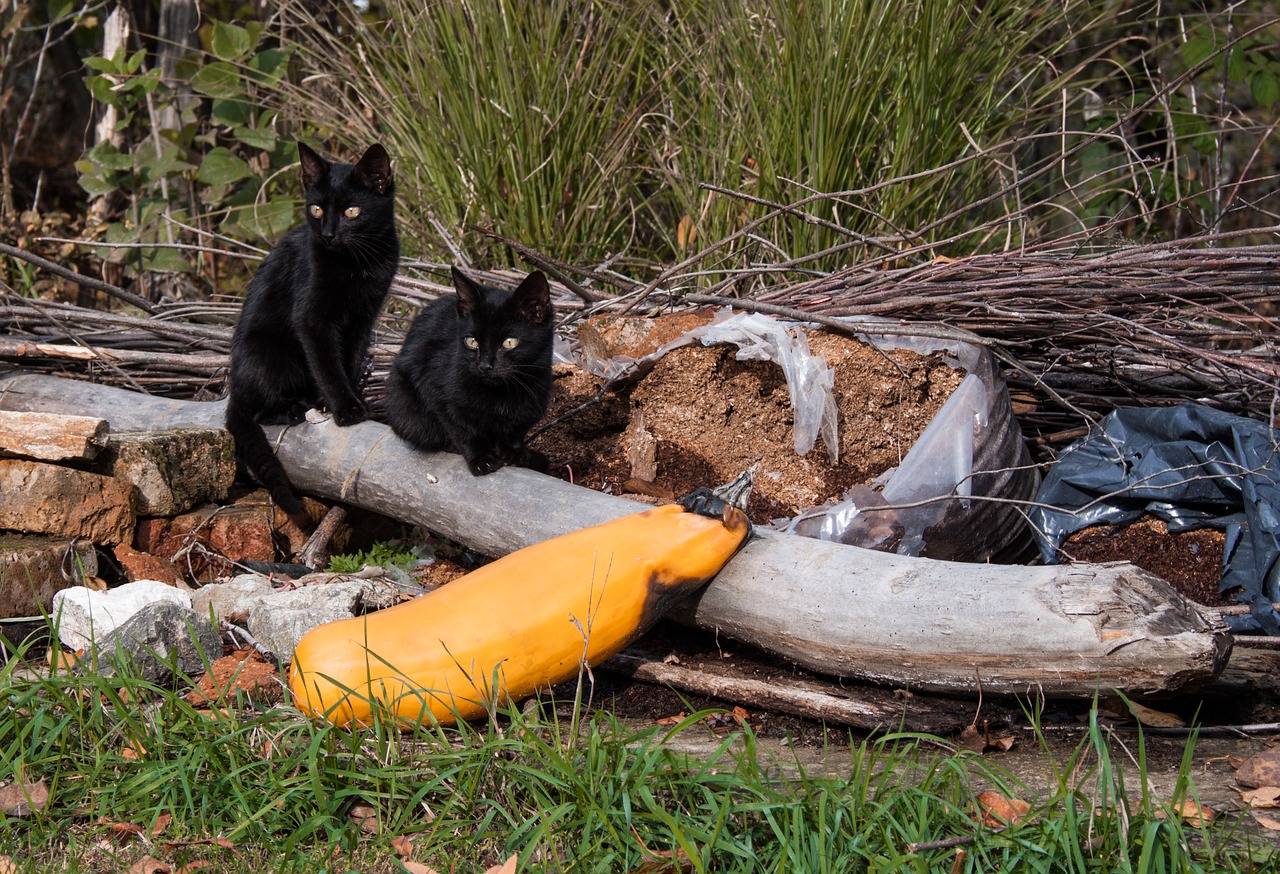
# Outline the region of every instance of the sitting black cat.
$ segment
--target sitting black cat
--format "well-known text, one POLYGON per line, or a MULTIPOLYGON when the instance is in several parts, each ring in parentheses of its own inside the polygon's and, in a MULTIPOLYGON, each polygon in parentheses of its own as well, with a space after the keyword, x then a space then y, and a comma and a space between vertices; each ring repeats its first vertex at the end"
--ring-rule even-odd
POLYGON ((386 417, 393 430, 406 441, 424 451, 454 451, 463 455, 473 475, 486 475, 507 464, 545 470, 546 458, 524 444, 529 429, 546 413, 551 387, 554 322, 548 284, 541 271, 530 273, 513 293, 476 283, 454 268, 451 272, 456 293, 434 301, 414 319, 387 384, 386 417))
POLYGON ((260 265, 250 283, 232 342, 226 426, 233 436, 241 462, 269 489, 274 501, 299 525, 309 527, 309 521, 260 425, 300 423, 309 407, 324 406, 340 427, 358 423, 368 416, 359 388, 373 329, 398 264, 399 247, 394 214, 394 185, 388 154, 380 144, 371 145, 356 164, 330 163, 299 142, 305 224, 287 232, 260 265))

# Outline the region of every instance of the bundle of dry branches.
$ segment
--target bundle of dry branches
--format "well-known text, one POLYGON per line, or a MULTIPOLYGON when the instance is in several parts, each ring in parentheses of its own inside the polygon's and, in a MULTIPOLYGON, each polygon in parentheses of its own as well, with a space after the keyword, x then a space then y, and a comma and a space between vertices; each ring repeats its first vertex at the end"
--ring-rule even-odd
MULTIPOLYGON (((644 285, 608 268, 585 269, 557 263, 514 241, 506 241, 530 264, 547 270, 556 281, 557 305, 566 327, 586 313, 634 311, 643 300, 646 311, 720 303, 816 321, 853 333, 866 327, 853 316, 892 320, 889 331, 949 335, 990 346, 1005 365, 1025 430, 1041 444, 1061 444, 1113 407, 1196 401, 1264 420, 1276 415, 1280 360, 1280 245, 1220 246, 1224 238, 1204 236, 1175 242, 1073 251, 1046 247, 950 259, 923 248, 895 252, 898 267, 881 248, 866 244, 867 259, 835 273, 797 276, 774 264, 724 269, 706 294, 708 270, 698 269, 743 240, 718 241, 644 285)), ((238 306, 231 303, 152 305, 142 313, 126 292, 85 277, 85 283, 129 303, 129 310, 113 312, 0 294, 0 358, 24 367, 178 397, 213 398, 224 390, 229 343, 238 306)), ((397 279, 373 349, 373 366, 367 391, 376 408, 386 374, 411 316, 422 303, 447 290, 445 266, 410 261, 397 279)), ((484 281, 512 285, 516 273, 477 273, 484 281)))

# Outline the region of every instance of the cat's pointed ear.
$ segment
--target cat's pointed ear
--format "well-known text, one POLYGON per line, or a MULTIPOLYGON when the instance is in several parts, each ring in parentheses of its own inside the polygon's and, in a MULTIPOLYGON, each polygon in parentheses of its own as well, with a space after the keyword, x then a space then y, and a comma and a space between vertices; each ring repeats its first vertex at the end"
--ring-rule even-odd
POLYGON ((328 174, 330 167, 329 163, 304 143, 300 141, 297 143, 301 167, 302 184, 304 192, 316 185, 328 174))
POLYGON ((356 165, 354 171, 356 176, 365 187, 384 195, 390 191, 393 183, 393 179, 389 156, 384 147, 376 143, 369 147, 356 165))
POLYGON ((483 294, 473 281, 466 276, 455 266, 451 266, 451 273, 454 287, 457 293, 457 311, 459 316, 466 318, 472 316, 479 307, 483 294))
POLYGON ((549 285, 545 276, 541 271, 534 270, 524 279, 514 292, 512 297, 517 313, 522 319, 535 324, 540 324, 549 320, 552 314, 549 285))

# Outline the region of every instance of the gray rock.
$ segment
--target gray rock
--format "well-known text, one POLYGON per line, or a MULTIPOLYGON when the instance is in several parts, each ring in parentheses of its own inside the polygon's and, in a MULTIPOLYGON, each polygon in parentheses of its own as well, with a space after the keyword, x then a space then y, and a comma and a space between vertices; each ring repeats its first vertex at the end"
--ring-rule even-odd
POLYGON ((276 590, 266 576, 245 573, 227 582, 207 585, 193 594, 193 608, 203 615, 213 614, 217 618, 244 625, 257 642, 276 655, 282 663, 291 663, 296 646, 306 632, 319 625, 389 606, 399 601, 399 590, 386 580, 355 577, 351 575, 319 574, 304 577, 296 587, 276 590))
POLYGON ((120 675, 135 676, 153 683, 165 683, 176 673, 191 676, 203 673, 208 664, 222 656, 222 637, 206 617, 170 601, 160 601, 141 610, 101 640, 91 656, 80 660, 75 669, 78 673, 109 677, 120 675))

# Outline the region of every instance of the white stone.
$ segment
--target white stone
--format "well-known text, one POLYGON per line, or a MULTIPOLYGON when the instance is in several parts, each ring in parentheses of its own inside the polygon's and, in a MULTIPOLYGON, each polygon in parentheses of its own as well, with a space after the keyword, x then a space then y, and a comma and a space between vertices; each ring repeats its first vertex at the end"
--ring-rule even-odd
POLYGON ((62 644, 74 650, 86 650, 149 605, 167 600, 189 609, 193 606, 190 595, 162 582, 147 580, 141 580, 104 591, 96 591, 82 586, 63 589, 53 596, 52 614, 62 644))

